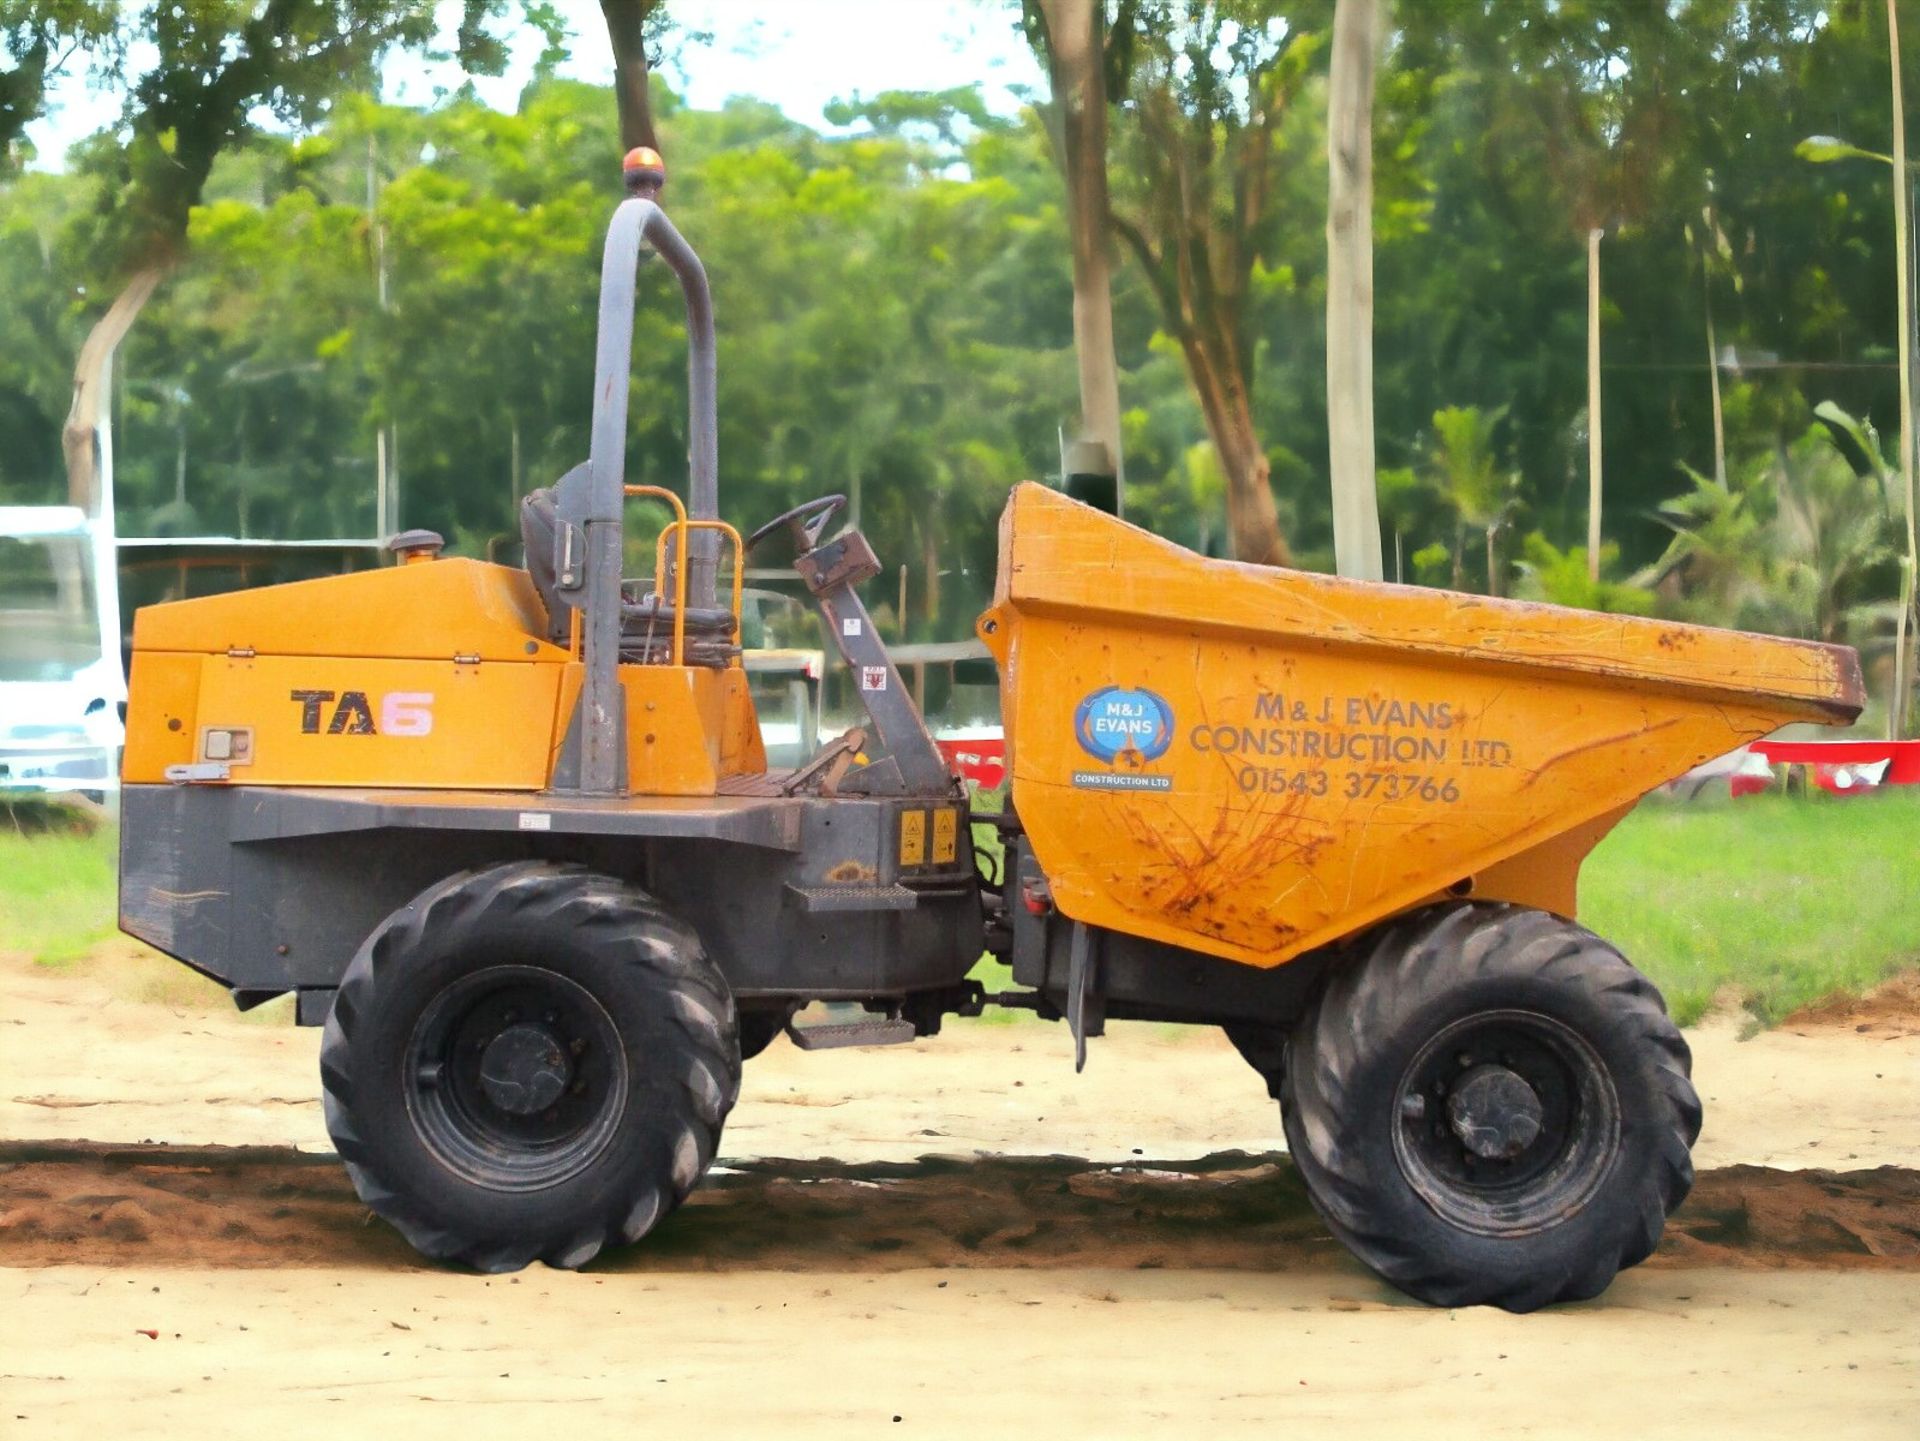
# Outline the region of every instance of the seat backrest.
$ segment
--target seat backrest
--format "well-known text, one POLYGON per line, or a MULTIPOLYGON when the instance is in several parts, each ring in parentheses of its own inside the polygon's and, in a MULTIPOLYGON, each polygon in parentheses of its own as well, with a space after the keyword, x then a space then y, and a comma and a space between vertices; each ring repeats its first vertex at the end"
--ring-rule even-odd
POLYGON ((520 503, 520 527, 524 548, 526 569, 546 608, 548 619, 549 639, 562 640, 569 632, 568 609, 558 596, 555 557, 558 516, 554 491, 550 486, 531 491, 520 503))

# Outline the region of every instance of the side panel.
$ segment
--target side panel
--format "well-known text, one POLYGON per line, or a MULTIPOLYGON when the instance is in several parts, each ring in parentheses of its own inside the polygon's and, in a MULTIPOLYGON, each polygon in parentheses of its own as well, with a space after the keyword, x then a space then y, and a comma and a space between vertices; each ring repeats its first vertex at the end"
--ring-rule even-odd
POLYGON ((704 811, 685 800, 554 809, 552 799, 476 807, 378 793, 359 801, 337 792, 286 793, 245 787, 132 785, 125 789, 119 915, 122 929, 237 990, 256 993, 335 987, 357 948, 381 921, 427 887, 458 871, 517 858, 576 862, 648 889, 692 925, 738 994, 867 998, 953 985, 967 973, 983 950, 983 921, 970 847, 955 805, 875 800, 733 802, 704 811), (910 837, 934 838, 915 856, 910 837))
POLYGON ((204 658, 196 654, 134 651, 131 662, 126 742, 122 763, 123 778, 129 782, 161 779, 169 765, 189 764, 194 758, 199 684, 204 658))
POLYGON ((131 708, 143 743, 129 746, 125 779, 132 784, 164 781, 164 756, 178 749, 178 741, 150 744, 154 725, 172 726, 172 706, 190 701, 193 709, 176 735, 188 740, 194 761, 227 758, 210 752, 209 732, 245 732, 246 744, 234 749, 230 761, 235 782, 264 785, 334 785, 537 789, 545 784, 560 668, 550 664, 276 656, 195 658, 201 671, 195 692, 174 685, 173 696, 150 695, 147 679, 173 679, 181 657, 137 656, 131 708))
POLYGON ((1004 657, 1013 797, 1063 913, 1089 924, 1270 967, 1458 886, 1572 912, 1574 875, 1585 850, 1650 783, 1767 732, 1774 720, 1763 710, 1701 705, 1638 691, 1619 681, 1500 674, 1490 668, 1282 640, 1262 645, 1232 644, 1158 627, 1079 624, 1046 617, 1020 620, 1004 657))
POLYGON ((565 659, 565 650, 547 643, 544 609, 524 569, 449 557, 422 564, 401 565, 143 607, 134 619, 135 650, 207 653, 245 647, 262 654, 323 656, 356 653, 423 659, 471 652, 484 660, 565 659))
POLYGON ((127 786, 123 795, 120 880, 120 928, 230 987, 266 992, 335 986, 359 944, 387 915, 435 882, 464 869, 537 854, 531 841, 514 835, 435 830, 430 836, 382 828, 241 842, 231 839, 255 803, 244 789, 206 786, 127 786))
POLYGON ((765 758, 744 670, 632 665, 619 667, 618 677, 626 692, 627 746, 630 791, 640 795, 714 795, 720 779, 733 774, 765 772, 765 758))
POLYGON ((805 803, 798 854, 776 858, 740 849, 655 844, 649 872, 655 892, 698 930, 738 994, 860 999, 953 985, 966 976, 984 950, 984 927, 970 840, 954 806, 909 801, 840 799, 805 803), (957 818, 951 827, 939 823, 942 814, 957 818))

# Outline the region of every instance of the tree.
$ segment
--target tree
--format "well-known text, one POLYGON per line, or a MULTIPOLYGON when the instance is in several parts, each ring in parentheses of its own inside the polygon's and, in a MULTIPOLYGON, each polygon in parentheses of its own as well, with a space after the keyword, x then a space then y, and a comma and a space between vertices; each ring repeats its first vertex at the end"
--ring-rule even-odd
POLYGON ((1078 367, 1082 435, 1103 447, 1117 484, 1116 499, 1124 511, 1124 470, 1121 443, 1119 387, 1113 335, 1107 147, 1107 97, 1101 0, 1028 0, 1025 11, 1029 32, 1048 64, 1073 256, 1075 349, 1078 367))
POLYGON ((1713 302, 1713 280, 1722 272, 1729 277, 1737 294, 1741 287, 1741 278, 1727 237, 1710 203, 1702 208, 1698 230, 1691 222, 1683 229, 1691 255, 1700 268, 1708 376, 1713 428, 1713 479, 1724 490, 1727 486, 1725 425, 1720 373, 1720 358, 1713 302))
POLYGON ((1688 619, 1722 625, 1740 625, 1763 602, 1773 581, 1774 545, 1770 527, 1774 506, 1769 471, 1758 471, 1725 486, 1683 462, 1681 468, 1692 488, 1660 504, 1659 514, 1675 533, 1662 557, 1635 577, 1636 583, 1661 587, 1675 598, 1672 608, 1688 619))
POLYGON ((1290 559, 1269 480, 1270 464, 1252 408, 1258 336, 1254 326, 1255 270, 1270 258, 1277 226, 1272 209, 1276 134, 1308 79, 1325 35, 1300 28, 1253 0, 1143 0, 1124 7, 1114 29, 1128 61, 1126 158, 1113 209, 1113 225, 1142 267, 1158 302, 1162 323, 1177 344, 1227 481, 1227 511, 1233 554, 1243 561, 1286 565, 1290 559))
POLYGON ((1897 563, 1899 471, 1885 460, 1876 428, 1827 401, 1816 408, 1820 423, 1789 443, 1779 443, 1733 476, 1728 490, 1689 467, 1692 490, 1660 508, 1675 537, 1662 561, 1634 579, 1645 584, 1680 579, 1684 595, 1673 608, 1691 620, 1787 633, 1868 648, 1877 615, 1894 611, 1879 598, 1891 595, 1897 563))
MULTIPOLYGON (((1781 569, 1780 593, 1793 604, 1802 632, 1834 644, 1865 639, 1857 631, 1858 608, 1883 588, 1874 583, 1897 564, 1896 535, 1900 481, 1898 470, 1884 463, 1877 434, 1827 402, 1816 409, 1824 425, 1777 455, 1776 547, 1781 569), (1849 430, 1866 439, 1867 453, 1856 464, 1840 449, 1835 432, 1849 430)), ((1899 696, 1890 696, 1892 712, 1899 712, 1899 696)))
POLYGON ((0 0, 0 54, 10 63, 0 73, 0 175, 12 165, 14 150, 26 126, 42 114, 47 81, 77 55, 89 55, 104 48, 115 32, 115 7, 110 0, 66 0, 60 4, 39 3, 35 0, 0 0))
MULTIPOLYGON (((432 11, 401 0, 193 0, 117 10, 112 37, 95 41, 122 57, 140 57, 144 67, 135 75, 119 69, 127 91, 119 141, 94 147, 87 158, 106 183, 94 238, 94 265, 112 284, 113 300, 92 326, 79 352, 62 440, 71 500, 91 510, 98 505, 97 434, 103 368, 163 279, 179 265, 185 248, 191 211, 200 200, 216 159, 254 132, 259 110, 286 124, 312 124, 346 85, 371 77, 376 59, 394 45, 421 46, 433 39, 432 11)), ((481 24, 504 0, 466 0, 461 47, 469 65, 497 68, 505 54, 481 24)), ((54 30, 55 41, 83 43, 88 7, 80 6, 71 24, 54 30)))
POLYGON ((648 47, 666 18, 661 0, 601 0, 601 10, 615 61, 614 85, 620 121, 621 144, 624 151, 639 147, 659 149, 650 100, 648 47))
MULTIPOLYGON (((1494 439, 1495 431, 1505 416, 1505 406, 1486 413, 1475 407, 1445 407, 1433 415, 1434 443, 1429 455, 1433 485, 1446 498, 1457 515, 1462 531, 1468 527, 1480 530, 1484 537, 1488 595, 1500 595, 1500 571, 1495 537, 1511 516, 1517 492, 1517 476, 1499 465, 1494 439)), ((1462 545, 1457 534, 1453 554, 1453 585, 1461 585, 1462 545)))
POLYGON ((1619 547, 1610 543, 1604 547, 1597 566, 1591 566, 1584 548, 1575 547, 1562 551, 1537 532, 1525 536, 1521 558, 1515 563, 1520 577, 1515 593, 1522 598, 1587 610, 1646 616, 1656 611, 1656 596, 1634 583, 1595 578, 1596 571, 1603 577, 1618 561, 1619 547))
POLYGON ((1336 561, 1339 574, 1372 581, 1383 578, 1380 514, 1375 488, 1372 328, 1373 324, 1372 121, 1375 64, 1383 0, 1338 0, 1333 27, 1328 131, 1329 189, 1327 228, 1327 398, 1330 469, 1336 561))

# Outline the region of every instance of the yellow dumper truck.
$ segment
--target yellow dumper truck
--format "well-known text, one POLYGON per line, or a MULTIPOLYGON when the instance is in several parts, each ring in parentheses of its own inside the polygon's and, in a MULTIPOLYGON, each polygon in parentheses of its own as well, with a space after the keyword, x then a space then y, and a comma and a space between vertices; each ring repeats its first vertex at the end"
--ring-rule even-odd
POLYGON ((1835 647, 1205 560, 1037 485, 1014 489, 1002 518, 996 598, 976 629, 998 662, 1012 785, 1004 812, 978 813, 932 741, 857 592, 881 567, 832 495, 796 508, 745 540, 718 519, 712 316, 702 266, 654 199, 658 176, 641 156, 605 245, 590 459, 525 503, 526 569, 441 557, 431 533, 396 536, 397 564, 377 571, 151 607, 135 623, 123 797, 121 921, 125 930, 228 986, 242 1008, 291 991, 300 1023, 321 1025, 325 1119, 361 1197, 426 1255, 486 1270, 579 1265, 643 1236, 688 1195, 712 1160, 745 1062, 785 1030, 806 1047, 912 1040, 991 1003, 1067 1021, 1079 1052, 1111 1017, 1222 1026, 1278 1097, 1289 1148, 1327 1225, 1370 1266, 1417 1298, 1523 1309, 1593 1294, 1651 1250, 1688 1185, 1700 1114, 1686 1047, 1651 983, 1575 917, 1580 862, 1645 789, 1789 721, 1847 722, 1862 704, 1856 656, 1835 647), (748 549, 784 544, 857 684, 867 719, 793 770, 767 768, 738 651, 738 587, 748 549), (624 453, 635 267, 647 249, 681 278, 690 338, 690 482, 644 581, 621 578, 624 453), (865 1020, 808 1027, 794 1017, 809 1000, 859 1002, 865 1020), (1017 989, 988 996, 968 975, 985 951, 1010 964, 1017 989))

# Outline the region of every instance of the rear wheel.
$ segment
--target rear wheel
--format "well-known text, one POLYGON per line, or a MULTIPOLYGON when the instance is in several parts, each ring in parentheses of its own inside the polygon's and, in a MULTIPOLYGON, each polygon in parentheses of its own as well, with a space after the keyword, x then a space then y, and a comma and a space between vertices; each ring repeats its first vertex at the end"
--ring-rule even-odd
POLYGON ((361 1198, 426 1255, 491 1271, 516 1270, 539 1258, 562 1268, 582 1265, 607 1245, 636 1240, 683 1200, 709 1165, 740 1080, 734 1008, 724 980, 707 960, 694 933, 634 887, 575 867, 518 861, 449 879, 394 913, 362 946, 343 979, 322 1042, 325 1121, 361 1198))
POLYGON ((1282 1106, 1289 1145, 1318 1211, 1343 1243, 1393 1284, 1422 1300, 1441 1305, 1494 1304, 1516 1312, 1600 1293, 1619 1270, 1646 1258, 1693 1179, 1689 1150, 1700 1129, 1701 1107, 1689 1080, 1690 1054, 1654 987, 1600 937, 1549 913, 1503 905, 1458 904, 1416 913, 1379 930, 1356 959, 1336 970, 1289 1046, 1282 1106))

